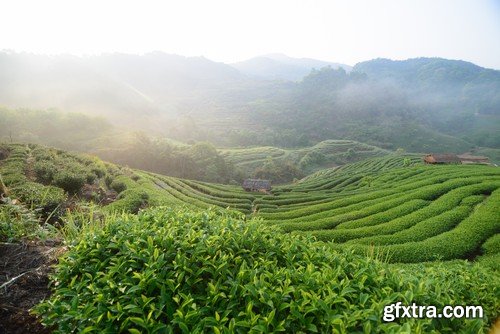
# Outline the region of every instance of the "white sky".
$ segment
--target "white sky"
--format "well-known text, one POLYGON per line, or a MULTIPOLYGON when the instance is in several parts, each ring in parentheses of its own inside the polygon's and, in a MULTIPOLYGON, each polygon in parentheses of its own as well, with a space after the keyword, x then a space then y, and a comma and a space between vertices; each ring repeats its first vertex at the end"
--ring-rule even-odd
POLYGON ((305 0, 301 1, 255 0, 250 1, 226 0, 182 1, 78 0, 0 0, 0 49, 41 53, 98 54, 104 52, 144 53, 157 50, 189 56, 204 56, 215 61, 232 62, 246 59, 258 55, 277 52, 296 57, 307 57, 350 64, 379 57, 402 59, 423 56, 434 56, 471 61, 482 66, 500 69, 500 0, 367 0, 323 1, 305 0))

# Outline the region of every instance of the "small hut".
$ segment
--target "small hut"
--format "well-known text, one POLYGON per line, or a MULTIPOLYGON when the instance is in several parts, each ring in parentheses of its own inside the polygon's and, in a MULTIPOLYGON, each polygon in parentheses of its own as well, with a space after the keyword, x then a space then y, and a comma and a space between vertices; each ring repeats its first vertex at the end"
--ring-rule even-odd
POLYGON ((467 153, 464 153, 466 154, 458 155, 458 157, 461 161, 462 164, 484 164, 489 165, 490 163, 489 158, 484 156, 474 156, 467 153))
POLYGON ((425 163, 430 164, 460 164, 461 162, 460 158, 457 155, 453 154, 427 154, 423 159, 425 163))
POLYGON ((246 191, 248 191, 269 192, 271 189, 271 183, 269 180, 253 179, 245 179, 242 185, 243 189, 246 191))

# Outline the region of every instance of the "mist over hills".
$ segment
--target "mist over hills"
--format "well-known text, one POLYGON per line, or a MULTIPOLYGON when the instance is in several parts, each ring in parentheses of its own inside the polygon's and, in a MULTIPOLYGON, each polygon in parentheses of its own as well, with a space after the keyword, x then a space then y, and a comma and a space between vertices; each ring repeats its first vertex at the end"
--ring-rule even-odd
POLYGON ((50 56, 21 53, 12 53, 2 52, 0 56, 0 104, 10 107, 39 108, 55 108, 60 110, 108 116, 122 123, 134 122, 146 128, 164 115, 175 114, 179 102, 194 90, 201 90, 208 87, 212 88, 225 83, 241 80, 244 76, 228 65, 214 62, 202 57, 186 57, 158 52, 153 52, 142 56, 127 54, 106 54, 99 56, 80 57, 67 55, 50 56), (156 120, 148 122, 149 117, 156 120))
MULTIPOLYGON (((500 96, 500 71, 491 69, 483 68, 472 63, 459 60, 451 60, 439 58, 417 58, 404 61, 394 61, 387 59, 377 59, 356 64, 353 70, 365 73, 372 79, 390 81, 412 91, 417 97, 426 97, 429 103, 441 103, 444 107, 451 102, 456 102, 460 104, 467 103, 467 108, 475 108, 479 114, 499 114, 500 96), (446 98, 451 95, 455 96, 454 101, 446 98)), ((458 108, 457 104, 452 106, 458 108)))
POLYGON ((256 57, 244 61, 230 64, 235 68, 249 77, 272 80, 279 80, 298 81, 310 73, 313 68, 319 69, 330 65, 333 68, 343 68, 347 71, 351 71, 352 67, 348 65, 324 61, 308 58, 295 58, 289 57, 283 54, 269 54, 256 57))
POLYGON ((120 54, 80 57, 66 55, 47 56, 22 53, 0 52, 0 105, 10 108, 55 109, 66 112, 79 112, 104 117, 112 124, 180 140, 208 140, 220 146, 270 145, 284 147, 298 147, 312 145, 325 139, 344 139, 355 140, 388 149, 404 148, 409 151, 432 151, 463 152, 478 146, 500 149, 500 71, 483 68, 468 62, 435 58, 421 58, 399 61, 376 59, 356 64, 352 69, 346 65, 307 59, 299 59, 273 54, 234 64, 218 63, 202 57, 186 57, 156 52, 140 55, 120 54), (259 72, 268 76, 259 78, 259 72))

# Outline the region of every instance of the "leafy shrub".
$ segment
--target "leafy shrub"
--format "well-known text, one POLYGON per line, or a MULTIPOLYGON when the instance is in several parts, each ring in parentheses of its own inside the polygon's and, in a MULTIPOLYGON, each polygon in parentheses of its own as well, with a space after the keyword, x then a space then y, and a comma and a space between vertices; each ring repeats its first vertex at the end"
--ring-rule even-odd
POLYGON ((324 162, 326 160, 326 156, 323 154, 317 151, 311 151, 306 154, 300 159, 299 164, 299 165, 301 169, 305 169, 309 167, 310 165, 317 164, 324 162))
MULTIPOLYGON (((422 220, 430 218, 440 214, 445 211, 453 209, 461 202, 464 197, 491 191, 499 187, 500 183, 496 182, 487 183, 474 184, 453 189, 447 193, 436 199, 426 207, 415 211, 407 215, 399 217, 384 224, 380 224, 375 226, 367 226, 355 229, 351 229, 315 231, 314 234, 319 238, 323 240, 334 240, 337 242, 343 242, 358 238, 378 235, 395 233, 409 228, 422 220)), ((417 196, 427 198, 434 197, 436 193, 442 193, 443 187, 438 186, 434 187, 429 187, 423 193, 420 189, 417 196)), ((360 211, 360 213, 366 213, 369 209, 379 206, 377 205, 360 211)), ((442 184, 447 186, 457 184, 456 182, 449 183, 447 182, 442 184)), ((318 224, 319 220, 313 223, 318 224)), ((404 196, 399 199, 405 199, 404 196)))
POLYGON ((45 213, 49 213, 58 207, 63 202, 66 200, 66 195, 62 189, 52 186, 47 186, 34 182, 29 181, 19 186, 11 189, 11 196, 19 198, 26 205, 35 209, 41 209, 45 213))
POLYGON ((95 166, 91 168, 91 172, 97 176, 98 178, 102 178, 105 174, 106 176, 106 169, 103 167, 102 167, 95 165, 95 166))
POLYGON ((2 175, 3 181, 6 186, 11 186, 25 182, 26 178, 24 174, 25 160, 21 158, 12 157, 12 153, 8 159, 3 162, 0 171, 2 175))
POLYGON ((41 182, 46 184, 50 184, 52 181, 54 177, 54 175, 56 171, 56 167, 52 162, 40 160, 37 160, 34 164, 34 169, 37 176, 37 179, 41 182))
POLYGON ((437 332, 444 333, 473 332, 493 321, 498 314, 498 298, 483 286, 498 286, 498 277, 478 267, 464 265, 428 267, 405 271, 350 253, 336 253, 327 245, 302 236, 282 234, 255 221, 246 222, 236 215, 230 213, 179 211, 157 208, 141 212, 138 216, 126 215, 110 220, 102 228, 80 233, 80 240, 71 246, 68 254, 60 261, 53 280, 54 294, 36 309, 42 315, 44 324, 55 327, 55 333, 83 332, 178 333, 213 332, 217 333, 306 332, 359 332, 372 333, 403 332, 437 332), (397 301, 442 307, 447 304, 460 305, 483 305, 486 315, 485 319, 403 319, 399 322, 382 323, 383 307, 397 301))
MULTIPOLYGON (((466 258, 474 254, 480 249, 482 244, 492 235, 500 233, 499 215, 500 209, 500 189, 492 193, 490 197, 482 204, 481 210, 477 210, 461 222, 453 229, 422 241, 414 241, 396 245, 380 246, 382 252, 391 254, 391 261, 404 263, 419 262, 439 260, 449 260, 461 258, 466 258)), ((366 247, 354 246, 360 252, 366 251, 366 247)), ((492 241, 485 247, 489 248, 496 241, 492 241)))
POLYGON ((29 209, 24 206, 12 203, 11 201, 0 205, 0 241, 12 242, 27 238, 35 238, 33 237, 42 238, 48 236, 48 231, 44 229, 40 226, 39 220, 34 211, 29 209))
POLYGON ((497 233, 488 239, 482 246, 482 250, 484 254, 489 255, 496 254, 500 254, 500 233, 497 233))
POLYGON ((5 185, 8 186, 14 186, 16 185, 25 183, 27 180, 26 176, 22 174, 16 173, 11 173, 7 174, 2 174, 2 179, 5 185))
POLYGON ((114 176, 110 175, 111 174, 106 174, 105 178, 104 176, 104 181, 107 187, 110 188, 111 188, 111 185, 114 179, 114 176))
POLYGON ((115 180, 110 184, 110 188, 114 190, 118 193, 120 193, 127 189, 127 188, 126 184, 123 181, 115 180))
POLYGON ((472 208, 467 206, 459 206, 432 217, 418 222, 414 225, 393 234, 382 234, 372 237, 368 237, 351 240, 349 243, 372 245, 399 244, 403 244, 407 242, 420 241, 440 234, 452 229, 464 219, 472 212, 472 208))
POLYGON ((147 191, 140 189, 128 189, 121 192, 117 198, 117 200, 107 207, 108 210, 113 211, 123 211, 127 212, 136 213, 142 208, 146 207, 148 203, 149 199, 149 195, 147 191))
POLYGON ((94 173, 90 172, 89 172, 85 174, 85 179, 86 183, 91 184, 97 179, 97 177, 94 173))
POLYGON ((53 184, 63 189, 71 194, 76 194, 82 187, 85 183, 86 179, 86 176, 71 170, 60 170, 54 177, 53 184))
POLYGON ((499 262, 500 264, 500 253, 495 253, 497 254, 486 254, 482 256, 479 257, 477 262, 482 266, 488 268, 493 271, 500 272, 500 268, 498 264, 499 262))

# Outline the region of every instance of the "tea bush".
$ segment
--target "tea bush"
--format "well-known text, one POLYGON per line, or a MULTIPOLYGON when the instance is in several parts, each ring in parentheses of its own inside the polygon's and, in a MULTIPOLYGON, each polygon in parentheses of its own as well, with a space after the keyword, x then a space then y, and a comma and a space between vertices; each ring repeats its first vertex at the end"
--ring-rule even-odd
POLYGON ((482 246, 482 250, 484 254, 490 255, 493 254, 500 253, 500 230, 499 232, 488 239, 486 241, 482 246))
POLYGON ((34 211, 20 204, 15 204, 11 201, 5 199, 5 203, 0 203, 0 241, 13 242, 25 239, 38 238, 44 238, 48 236, 49 232, 41 226, 38 218, 34 211))
POLYGON ((54 294, 36 309, 47 326, 54 326, 55 333, 83 332, 102 333, 128 332, 133 333, 197 333, 206 332, 223 333, 310 332, 333 333, 347 332, 382 333, 395 332, 438 333, 476 332, 490 323, 498 316, 499 304, 498 294, 484 286, 500 286, 498 278, 479 267, 461 264, 449 268, 445 266, 415 270, 405 270, 384 264, 372 259, 346 252, 336 252, 328 245, 304 236, 281 234, 257 221, 247 221, 239 214, 229 212, 181 210, 154 208, 136 214, 110 218, 101 229, 84 230, 57 267, 53 280, 54 294), (484 319, 405 319, 391 323, 382 322, 383 307, 398 301, 423 305, 483 305, 486 315, 484 319))
MULTIPOLYGON (((453 229, 421 241, 414 241, 398 244, 379 247, 383 252, 391 254, 391 260, 395 262, 419 262, 439 260, 449 260, 474 256, 480 249, 482 244, 491 236, 500 233, 500 220, 498 219, 500 211, 500 189, 491 194, 491 195, 483 204, 483 210, 477 210, 461 222, 453 229)), ((493 250, 495 239, 485 246, 492 254, 500 253, 500 249, 493 250)), ((363 253, 365 251, 361 248, 359 252, 363 253)))
POLYGON ((76 194, 82 187, 86 181, 86 177, 80 173, 69 170, 62 170, 55 175, 53 183, 58 187, 59 187, 71 194, 76 194))
POLYGON ((127 189, 127 188, 126 184, 123 181, 115 180, 110 183, 109 187, 114 190, 118 193, 120 193, 127 189))
POLYGON ((54 175, 56 172, 56 167, 52 162, 43 160, 37 160, 34 164, 34 169, 38 180, 41 182, 45 184, 49 184, 53 181, 54 177, 54 175))
POLYGON ((110 211, 129 212, 136 213, 142 208, 146 207, 148 203, 149 199, 149 194, 147 191, 139 189, 128 189, 120 193, 117 199, 117 201, 109 205, 106 210, 110 211))
POLYGON ((54 210, 63 202, 66 200, 66 195, 62 189, 54 186, 47 186, 34 182, 25 182, 23 185, 11 188, 10 195, 19 199, 28 206, 34 209, 40 209, 46 214, 50 214, 54 210))

